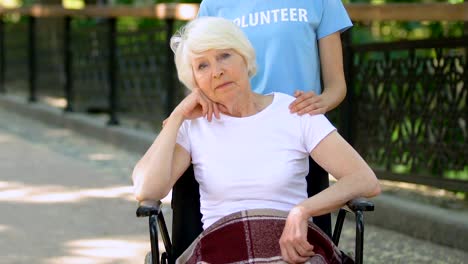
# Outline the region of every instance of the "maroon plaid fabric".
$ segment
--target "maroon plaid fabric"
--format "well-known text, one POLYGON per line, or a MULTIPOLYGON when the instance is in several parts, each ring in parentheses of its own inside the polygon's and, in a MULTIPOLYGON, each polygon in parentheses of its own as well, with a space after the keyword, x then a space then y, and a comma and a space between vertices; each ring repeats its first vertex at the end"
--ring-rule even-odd
MULTIPOLYGON (((283 263, 279 244, 279 240, 283 230, 288 213, 282 211, 266 209, 258 209, 238 212, 227 216, 221 219, 204 231, 178 259, 176 263, 211 263, 215 264, 222 263, 283 263)), ((315 254, 307 263, 352 263, 352 260, 343 255, 326 235, 315 225, 309 221, 308 240, 314 247, 315 254)))

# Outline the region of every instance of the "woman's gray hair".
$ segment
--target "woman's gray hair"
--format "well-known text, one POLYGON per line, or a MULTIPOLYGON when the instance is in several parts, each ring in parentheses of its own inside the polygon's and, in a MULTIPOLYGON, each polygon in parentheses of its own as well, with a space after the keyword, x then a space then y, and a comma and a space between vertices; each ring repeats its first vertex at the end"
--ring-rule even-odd
POLYGON ((193 69, 191 63, 191 56, 195 55, 208 50, 215 49, 233 49, 243 57, 246 63, 249 77, 255 76, 256 71, 255 52, 253 47, 246 36, 238 26, 231 21, 223 18, 215 17, 200 17, 191 21, 172 36, 170 43, 172 49, 175 55, 175 62, 177 69, 179 79, 188 89, 192 90, 196 85, 194 78, 193 69))

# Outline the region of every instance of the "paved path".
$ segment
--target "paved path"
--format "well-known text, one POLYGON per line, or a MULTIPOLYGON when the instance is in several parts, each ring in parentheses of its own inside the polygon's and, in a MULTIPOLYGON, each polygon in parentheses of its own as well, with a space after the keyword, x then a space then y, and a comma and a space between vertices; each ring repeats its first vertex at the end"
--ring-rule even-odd
MULTIPOLYGON (((0 107, 0 263, 142 263, 145 253, 149 250, 146 219, 137 219, 135 215, 136 203, 132 198, 129 176, 139 154, 126 152, 118 148, 84 137, 66 129, 48 126, 7 112, 0 107)), ((468 263, 468 252, 456 250, 419 240, 387 230, 367 225, 366 230, 366 263, 468 263)), ((353 235, 352 223, 347 223, 341 243, 344 251, 353 251, 352 239, 353 235)))

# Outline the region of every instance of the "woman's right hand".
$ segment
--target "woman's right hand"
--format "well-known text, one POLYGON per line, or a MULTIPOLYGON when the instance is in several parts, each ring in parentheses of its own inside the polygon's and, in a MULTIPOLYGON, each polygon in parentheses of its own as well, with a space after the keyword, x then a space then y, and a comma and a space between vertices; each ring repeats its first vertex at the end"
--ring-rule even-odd
POLYGON ((180 102, 173 112, 173 114, 180 114, 185 119, 193 119, 198 118, 203 116, 207 118, 210 123, 214 115, 218 119, 220 118, 218 104, 212 101, 198 88, 194 88, 190 94, 180 102))
POLYGON ((284 261, 288 263, 304 263, 311 257, 316 254, 313 250, 314 246, 309 243, 307 239, 308 227, 308 219, 309 217, 305 211, 301 206, 296 206, 290 211, 288 216, 286 220, 285 226, 279 242, 280 246, 281 253, 284 261))

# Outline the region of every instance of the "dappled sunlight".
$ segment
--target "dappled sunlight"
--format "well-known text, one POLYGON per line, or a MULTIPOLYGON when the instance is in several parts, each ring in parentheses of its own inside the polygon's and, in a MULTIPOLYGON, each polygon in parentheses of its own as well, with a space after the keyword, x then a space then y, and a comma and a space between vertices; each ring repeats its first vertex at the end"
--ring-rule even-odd
POLYGON ((97 264, 112 263, 142 263, 146 254, 149 250, 150 246, 148 241, 144 239, 103 238, 99 239, 78 240, 67 242, 64 246, 69 255, 50 259, 44 262, 47 263, 53 264, 64 263, 72 264, 93 263, 97 264))
POLYGON ((5 232, 11 229, 11 227, 4 225, 0 225, 0 233, 5 232))
POLYGON ((18 0, 1 0, 0 2, 0 6, 3 5, 4 7, 11 8, 15 8, 20 6, 21 4, 22 3, 18 0))
POLYGON ((62 186, 56 186, 48 185, 40 187, 28 186, 22 183, 18 182, 12 182, 0 181, 0 201, 20 201, 27 197, 33 196, 39 193, 58 191, 64 188, 62 186))
POLYGON ((92 198, 118 198, 130 201, 135 201, 132 192, 133 190, 131 186, 115 186, 99 188, 82 189, 70 188, 54 185, 33 186, 15 182, 8 182, 0 181, 0 201, 5 201, 25 203, 67 203, 78 202, 92 198))
POLYGON ((5 143, 13 141, 13 140, 12 136, 3 134, 0 134, 0 143, 5 143))
POLYGON ((196 15, 198 11, 198 6, 189 4, 180 4, 177 6, 176 15, 177 19, 182 20, 190 20, 197 16, 196 15))
POLYGON ((402 182, 383 180, 380 180, 384 188, 386 186, 391 187, 398 188, 410 191, 412 191, 426 195, 437 197, 453 196, 454 198, 453 192, 446 190, 424 185, 416 184, 412 183, 402 182))
POLYGON ((111 154, 103 153, 92 153, 94 154, 89 154, 88 157, 89 160, 100 161, 106 161, 113 160, 115 159, 115 155, 111 154))
POLYGON ((196 15, 198 11, 198 5, 194 4, 184 3, 186 4, 177 4, 177 6, 173 7, 162 3, 155 6, 157 17, 162 18, 168 16, 174 15, 177 20, 190 20, 196 17, 196 15))
POLYGON ((62 108, 66 107, 67 103, 67 102, 65 98, 53 97, 43 96, 41 99, 47 104, 57 108, 62 108))
POLYGON ((63 7, 69 9, 81 9, 85 7, 85 3, 84 0, 63 0, 62 3, 63 7))

